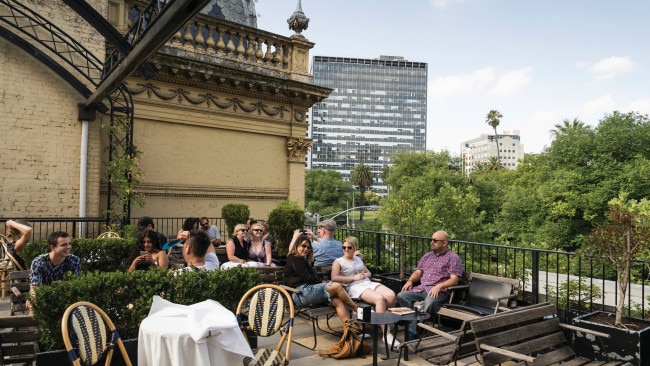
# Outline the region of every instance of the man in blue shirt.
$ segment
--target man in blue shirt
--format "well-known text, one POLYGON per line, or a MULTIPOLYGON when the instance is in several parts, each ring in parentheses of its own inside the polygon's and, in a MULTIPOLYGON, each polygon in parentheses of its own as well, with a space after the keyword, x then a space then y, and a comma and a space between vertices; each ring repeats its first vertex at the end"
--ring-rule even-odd
POLYGON ((339 241, 333 238, 337 226, 334 220, 328 219, 318 223, 318 239, 312 243, 314 262, 314 266, 323 265, 330 265, 338 258, 343 256, 342 243, 339 241))

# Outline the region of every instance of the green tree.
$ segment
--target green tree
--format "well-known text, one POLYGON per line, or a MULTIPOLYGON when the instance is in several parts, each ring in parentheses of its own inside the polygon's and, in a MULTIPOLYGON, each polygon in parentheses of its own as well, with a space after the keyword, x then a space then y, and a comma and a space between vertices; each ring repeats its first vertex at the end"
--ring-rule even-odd
POLYGON ((226 224, 226 229, 228 234, 230 235, 234 234, 234 227, 238 224, 245 223, 250 216, 250 211, 248 205, 235 203, 231 203, 223 206, 221 214, 226 224))
MULTIPOLYGON (((350 173, 350 181, 355 185, 359 187, 360 196, 360 200, 359 205, 364 207, 365 203, 365 196, 366 190, 372 186, 374 182, 373 174, 370 167, 362 163, 360 163, 353 167, 350 173)), ((364 208, 360 208, 360 221, 363 221, 364 208)))
POLYGON ((616 311, 615 325, 621 328, 626 293, 629 285, 631 261, 637 255, 650 248, 650 201, 643 199, 639 201, 629 199, 628 194, 625 192, 609 202, 609 209, 606 220, 596 227, 592 232, 586 244, 582 249, 586 253, 598 256, 602 256, 614 266, 617 272, 618 296, 616 311))
POLYGON ((497 148, 497 161, 499 164, 497 167, 497 170, 500 164, 499 142, 498 141, 497 127, 499 126, 500 120, 504 116, 497 110, 490 110, 486 116, 486 123, 492 127, 494 131, 494 137, 497 148))
POLYGON ((332 170, 312 169, 307 169, 305 175, 305 203, 306 211, 326 215, 346 209, 346 197, 352 190, 352 186, 351 182, 344 180, 340 173, 332 170))

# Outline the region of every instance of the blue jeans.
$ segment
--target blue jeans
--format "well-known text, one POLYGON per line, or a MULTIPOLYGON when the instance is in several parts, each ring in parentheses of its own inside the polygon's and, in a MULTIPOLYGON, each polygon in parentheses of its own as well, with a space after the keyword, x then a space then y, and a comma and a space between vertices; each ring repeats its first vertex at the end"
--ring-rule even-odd
MULTIPOLYGON (((418 292, 402 291, 397 294, 397 302, 403 307, 413 308, 415 302, 420 301, 424 301, 424 311, 428 313, 433 317, 441 306, 447 301, 446 294, 440 295, 436 298, 429 297, 426 291, 418 292)), ((413 321, 409 324, 405 340, 411 340, 416 338, 418 332, 417 321, 413 321)))
POLYGON ((295 304, 300 307, 325 303, 330 304, 330 298, 329 294, 326 289, 326 283, 320 283, 318 284, 306 284, 297 286, 296 289, 301 291, 299 294, 295 293, 291 294, 295 304))

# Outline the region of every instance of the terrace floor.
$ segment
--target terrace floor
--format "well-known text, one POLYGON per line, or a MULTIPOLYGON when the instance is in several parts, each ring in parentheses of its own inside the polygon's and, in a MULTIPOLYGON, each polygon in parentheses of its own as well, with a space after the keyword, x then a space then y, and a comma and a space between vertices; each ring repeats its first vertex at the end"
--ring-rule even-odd
MULTIPOLYGON (((359 366, 372 365, 372 352, 362 357, 336 360, 326 356, 318 356, 318 350, 327 350, 341 338, 318 330, 317 331, 318 339, 317 346, 317 350, 311 350, 293 343, 291 348, 290 365, 299 366, 317 366, 322 365, 359 366)), ((311 322, 297 316, 294 325, 294 339, 298 340, 310 345, 313 344, 312 329, 311 322)), ((384 360, 380 357, 385 355, 385 350, 382 342, 379 347, 378 360, 378 365, 386 366, 389 365, 393 366, 397 364, 398 352, 391 352, 389 360, 384 360)), ((408 366, 431 365, 431 364, 416 356, 410 354, 409 361, 402 360, 400 364, 408 366)), ((279 338, 278 334, 268 338, 258 338, 258 346, 276 346, 279 338)), ((458 366, 480 365, 475 358, 473 357, 457 361, 458 366)), ((342 329, 343 327, 340 321, 336 317, 329 321, 334 329, 342 329)), ((396 338, 399 340, 403 339, 403 334, 401 326, 400 331, 396 338)), ((367 343, 372 347, 372 339, 366 339, 367 343)), ((323 328, 327 329, 323 319, 322 324, 323 328)), ((367 330, 371 333, 371 328, 367 330)))

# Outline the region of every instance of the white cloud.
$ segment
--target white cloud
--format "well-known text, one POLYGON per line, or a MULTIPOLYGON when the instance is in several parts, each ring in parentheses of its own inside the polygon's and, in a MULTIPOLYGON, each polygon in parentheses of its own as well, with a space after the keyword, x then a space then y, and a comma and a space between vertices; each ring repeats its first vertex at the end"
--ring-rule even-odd
POLYGON ((470 74, 453 76, 442 76, 434 79, 429 83, 428 93, 431 97, 440 99, 444 97, 461 95, 485 88, 491 81, 495 79, 494 70, 490 67, 481 69, 475 71, 470 74))
POLYGON ((639 99, 631 102, 627 104, 626 110, 622 110, 625 112, 629 111, 633 111, 638 112, 644 114, 650 114, 650 99, 639 99))
POLYGON ((597 62, 588 69, 589 72, 596 75, 598 79, 602 80, 611 79, 616 76, 630 72, 634 69, 634 64, 630 58, 631 57, 617 57, 613 56, 608 58, 603 59, 597 62))
POLYGON ((616 104, 609 93, 598 98, 588 101, 584 104, 582 109, 588 118, 588 117, 599 119, 604 113, 613 111, 617 109, 616 104))
POLYGON ((530 83, 531 79, 530 72, 531 74, 531 68, 524 68, 520 69, 511 71, 500 77, 495 86, 491 89, 489 93, 491 94, 503 96, 508 95, 519 92, 522 88, 530 83))

